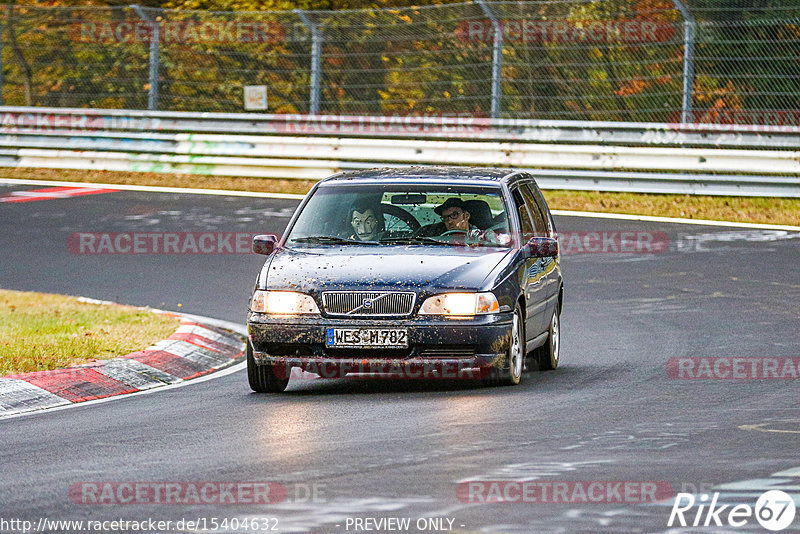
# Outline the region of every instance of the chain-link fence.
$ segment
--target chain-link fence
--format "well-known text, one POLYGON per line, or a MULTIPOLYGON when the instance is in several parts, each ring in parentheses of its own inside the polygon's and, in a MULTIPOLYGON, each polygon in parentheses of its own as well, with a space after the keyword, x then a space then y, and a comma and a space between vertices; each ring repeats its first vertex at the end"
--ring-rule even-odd
POLYGON ((459 115, 513 118, 666 122, 677 121, 796 125, 800 123, 800 5, 794 0, 738 0, 737 8, 721 9, 714 0, 602 0, 556 0, 512 2, 476 2, 419 7, 342 11, 216 12, 127 7, 49 7, 7 6, 2 13, 2 103, 8 105, 245 112, 244 86, 266 86, 267 112, 375 115, 459 115))

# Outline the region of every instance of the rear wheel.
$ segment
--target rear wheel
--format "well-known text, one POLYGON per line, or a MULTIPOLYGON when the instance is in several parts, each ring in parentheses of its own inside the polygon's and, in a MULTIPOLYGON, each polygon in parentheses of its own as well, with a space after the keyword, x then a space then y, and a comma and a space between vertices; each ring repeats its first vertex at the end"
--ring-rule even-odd
POLYGON ((556 303, 556 307, 549 327, 548 338, 547 342, 537 350, 538 357, 539 369, 543 371, 555 370, 558 366, 560 355, 560 305, 556 303))
POLYGON ((288 371, 284 379, 275 374, 275 366, 267 364, 260 365, 255 362, 252 347, 248 339, 246 351, 248 378, 251 389, 256 392, 263 393, 271 392, 276 393, 283 392, 289 383, 288 371))
POLYGON ((504 368, 491 368, 489 377, 487 378, 486 382, 492 385, 518 385, 521 380, 525 354, 524 347, 525 338, 524 335, 524 321, 521 306, 517 303, 512 320, 511 338, 508 349, 504 368))

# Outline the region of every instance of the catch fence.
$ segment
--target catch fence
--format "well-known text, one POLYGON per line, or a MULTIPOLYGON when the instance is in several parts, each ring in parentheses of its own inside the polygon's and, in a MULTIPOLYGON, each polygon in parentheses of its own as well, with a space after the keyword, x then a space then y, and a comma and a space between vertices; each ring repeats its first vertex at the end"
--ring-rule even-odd
POLYGON ((451 117, 676 123, 681 122, 791 126, 800 124, 800 4, 789 0, 765 0, 741 6, 719 0, 561 0, 512 2, 479 1, 420 7, 332 11, 209 12, 138 7, 59 7, 7 6, 0 8, 2 77, 0 91, 3 105, 177 111, 243 112, 266 104, 266 113, 451 117), (245 90, 253 86, 249 107, 245 105, 245 90))

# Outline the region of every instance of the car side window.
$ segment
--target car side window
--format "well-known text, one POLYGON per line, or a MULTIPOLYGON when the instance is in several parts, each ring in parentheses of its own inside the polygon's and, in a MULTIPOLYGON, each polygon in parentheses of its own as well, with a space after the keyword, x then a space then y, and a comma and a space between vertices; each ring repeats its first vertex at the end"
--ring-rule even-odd
POLYGON ((546 201, 540 189, 535 184, 529 183, 528 186, 533 194, 534 197, 547 224, 550 235, 555 235, 557 230, 556 229, 552 214, 548 208, 546 201))
POLYGON ((535 234, 535 228, 532 219, 526 206, 525 200, 519 190, 517 189, 512 191, 512 196, 517 213, 518 211, 522 235, 522 239, 523 243, 531 239, 535 234))
POLYGON ((548 227, 541 209, 538 204, 536 198, 528 184, 523 184, 520 189, 525 200, 525 202, 531 213, 535 230, 537 236, 545 236, 549 235, 548 227))

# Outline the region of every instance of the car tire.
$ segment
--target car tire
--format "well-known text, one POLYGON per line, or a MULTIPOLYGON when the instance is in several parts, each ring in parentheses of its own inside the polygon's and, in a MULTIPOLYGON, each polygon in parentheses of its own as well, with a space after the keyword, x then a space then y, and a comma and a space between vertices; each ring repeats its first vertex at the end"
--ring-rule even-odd
POLYGON ((548 338, 544 345, 537 349, 538 361, 538 366, 540 371, 546 371, 555 370, 558 366, 560 358, 560 305, 556 304, 555 310, 549 326, 548 334, 548 338))
POLYGON ((489 375, 485 381, 488 385, 498 385, 505 386, 518 385, 521 380, 524 365, 525 353, 524 347, 525 339, 525 329, 524 318, 521 307, 518 302, 515 308, 512 323, 511 339, 509 345, 506 357, 506 366, 502 368, 491 367, 489 375))
POLYGON ((259 393, 279 393, 284 391, 288 385, 289 379, 288 375, 284 378, 279 377, 275 372, 273 365, 265 364, 260 365, 255 362, 252 347, 248 339, 246 352, 247 358, 247 368, 249 384, 252 390, 259 393))

